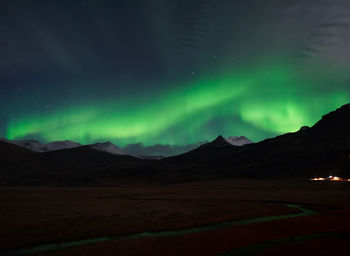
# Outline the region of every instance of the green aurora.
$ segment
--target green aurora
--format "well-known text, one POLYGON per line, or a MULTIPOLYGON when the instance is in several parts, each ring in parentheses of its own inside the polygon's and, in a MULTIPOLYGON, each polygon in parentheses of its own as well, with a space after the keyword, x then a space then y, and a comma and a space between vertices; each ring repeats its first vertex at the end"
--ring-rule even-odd
POLYGON ((296 63, 278 62, 273 63, 263 62, 258 65, 242 68, 233 72, 221 72, 226 75, 213 75, 194 80, 191 83, 171 86, 172 90, 155 92, 145 100, 137 101, 133 96, 118 98, 111 97, 103 103, 98 102, 64 107, 48 113, 29 114, 10 119, 6 128, 6 135, 7 139, 38 138, 44 141, 64 140, 68 139, 86 144, 96 141, 110 140, 121 146, 139 142, 146 146, 157 143, 166 144, 185 144, 214 138, 220 133, 225 136, 233 136, 244 135, 254 141, 265 139, 267 134, 271 136, 296 131, 303 125, 311 126, 319 120, 321 116, 350 101, 350 92, 346 85, 348 70, 331 68, 320 65, 316 68, 308 69, 296 63), (221 127, 208 128, 208 124, 214 119, 221 120, 221 127))
POLYGON ((142 1, 109 0, 101 1, 38 0, 34 1, 5 1, 0 11, 1 50, 0 67, 0 136, 13 140, 34 139, 46 142, 61 140, 71 140, 85 144, 101 141, 110 141, 122 147, 130 144, 141 143, 145 146, 157 144, 185 145, 215 138, 220 134, 226 137, 244 135, 255 142, 284 133, 297 131, 302 126, 310 126, 317 122, 324 114, 350 102, 350 22, 349 18, 350 2, 341 0, 327 1, 274 0, 220 1, 210 0, 142 1))

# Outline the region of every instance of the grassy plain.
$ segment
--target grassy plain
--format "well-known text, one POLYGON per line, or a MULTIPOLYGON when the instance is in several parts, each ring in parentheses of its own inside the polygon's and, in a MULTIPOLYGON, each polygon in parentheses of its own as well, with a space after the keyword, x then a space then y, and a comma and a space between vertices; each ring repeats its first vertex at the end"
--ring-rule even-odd
MULTIPOLYGON (((235 250, 256 244, 294 237, 331 232, 337 234, 350 233, 350 225, 348 219, 350 215, 350 183, 313 182, 298 180, 223 180, 164 185, 144 184, 116 184, 112 187, 79 187, 0 188, 0 250, 32 246, 56 242, 64 242, 104 236, 115 236, 150 231, 177 230, 190 227, 203 226, 233 220, 249 219, 266 216, 276 216, 297 213, 297 209, 286 207, 287 203, 300 204, 307 208, 319 211, 318 215, 248 225, 168 237, 148 237, 133 239, 123 239, 74 247, 56 251, 44 252, 37 255, 213 255, 222 254, 231 255, 235 250)), ((290 242, 281 242, 258 250, 254 254, 278 255, 283 252, 285 256, 299 250, 319 250, 320 255, 327 255, 327 241, 333 241, 337 248, 328 249, 332 252, 343 250, 341 244, 348 244, 350 240, 342 235, 341 237, 323 237, 297 243, 290 242)))

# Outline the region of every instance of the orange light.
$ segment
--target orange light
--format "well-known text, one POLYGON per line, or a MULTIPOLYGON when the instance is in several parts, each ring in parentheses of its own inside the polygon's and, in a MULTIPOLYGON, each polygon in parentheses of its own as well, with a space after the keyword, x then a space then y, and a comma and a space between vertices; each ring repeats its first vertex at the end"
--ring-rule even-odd
POLYGON ((345 179, 340 177, 334 176, 330 176, 326 178, 318 177, 309 179, 312 181, 323 181, 327 180, 332 181, 345 181, 350 182, 350 179, 345 179))
POLYGON ((310 180, 315 181, 321 181, 326 179, 324 178, 313 178, 310 180))

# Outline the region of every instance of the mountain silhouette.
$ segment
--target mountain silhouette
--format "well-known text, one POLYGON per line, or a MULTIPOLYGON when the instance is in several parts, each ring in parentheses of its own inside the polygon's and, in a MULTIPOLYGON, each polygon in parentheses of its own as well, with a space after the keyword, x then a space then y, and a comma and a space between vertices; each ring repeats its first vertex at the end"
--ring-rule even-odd
POLYGON ((350 177, 350 103, 325 115, 313 127, 303 127, 297 132, 289 133, 262 141, 241 146, 234 146, 221 136, 209 143, 204 144, 189 152, 177 156, 160 159, 141 159, 126 155, 115 155, 85 146, 48 152, 34 152, 5 141, 0 141, 0 158, 1 168, 0 175, 1 185, 45 185, 49 184, 72 185, 100 185, 119 180, 157 182, 186 182, 196 180, 239 177, 300 179, 308 179, 313 177, 333 175, 345 177, 350 177))

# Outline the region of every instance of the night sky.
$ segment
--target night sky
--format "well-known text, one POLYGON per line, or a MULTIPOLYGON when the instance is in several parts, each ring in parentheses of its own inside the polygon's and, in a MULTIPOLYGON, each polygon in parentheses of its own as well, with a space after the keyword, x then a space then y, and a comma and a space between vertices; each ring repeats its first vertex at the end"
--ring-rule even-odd
POLYGON ((35 139, 45 142, 57 140, 73 140, 84 144, 109 140, 120 146, 135 143, 141 143, 146 146, 159 143, 184 145, 214 138, 221 134, 225 136, 245 136, 254 141, 297 130, 304 125, 312 125, 328 112, 350 101, 350 1, 344 0, 307 1, 303 0, 247 0, 235 1, 205 0, 75 1, 3 0, 0 9, 0 137, 11 139, 35 139))

